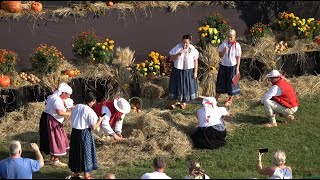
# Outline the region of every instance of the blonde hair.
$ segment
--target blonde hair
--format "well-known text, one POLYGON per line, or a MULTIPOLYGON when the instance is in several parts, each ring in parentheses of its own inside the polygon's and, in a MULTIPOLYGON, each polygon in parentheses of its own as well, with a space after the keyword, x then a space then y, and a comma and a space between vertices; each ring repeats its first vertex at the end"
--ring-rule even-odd
POLYGON ((21 151, 21 143, 18 141, 11 141, 9 145, 9 150, 11 155, 14 155, 18 153, 19 151, 20 149, 21 151))
POLYGON ((191 160, 188 165, 189 175, 192 179, 204 179, 205 173, 203 169, 202 169, 199 161, 197 160, 191 160))
POLYGON ((236 31, 234 29, 230 29, 229 31, 229 35, 233 35, 236 36, 236 31))
POLYGON ((276 166, 283 165, 285 164, 286 160, 286 155, 284 151, 280 150, 276 151, 273 155, 273 162, 276 166))

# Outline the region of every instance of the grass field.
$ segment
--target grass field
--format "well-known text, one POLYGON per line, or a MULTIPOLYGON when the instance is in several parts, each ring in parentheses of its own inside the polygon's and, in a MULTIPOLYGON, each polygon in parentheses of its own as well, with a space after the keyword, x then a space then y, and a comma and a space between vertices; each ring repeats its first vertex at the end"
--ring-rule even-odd
MULTIPOLYGON (((279 124, 276 128, 267 128, 260 125, 267 122, 267 118, 263 114, 263 107, 258 107, 250 111, 246 111, 236 114, 236 121, 232 123, 240 124, 238 128, 230 134, 227 135, 227 145, 217 150, 192 150, 191 155, 185 158, 167 158, 168 166, 166 170, 167 175, 173 178, 183 178, 187 173, 187 162, 191 159, 199 159, 210 178, 216 179, 219 178, 266 178, 257 173, 256 168, 257 152, 260 147, 268 147, 269 151, 263 159, 263 167, 271 165, 271 153, 281 148, 287 155, 287 165, 292 166, 294 178, 300 178, 320 175, 320 158, 318 150, 320 149, 320 139, 319 130, 320 124, 319 117, 320 105, 319 107, 320 96, 307 96, 299 100, 300 104, 299 109, 296 115, 296 121, 290 125, 279 124)), ((128 178, 139 179, 144 172, 152 172, 152 158, 151 160, 140 162, 135 162, 133 166, 100 167, 100 169, 92 173, 95 178, 101 178, 106 172, 112 172, 116 174, 117 178, 128 178)), ((33 178, 37 179, 64 178, 72 172, 67 168, 58 168, 47 165, 38 172, 34 174, 33 178)), ((8 154, 7 146, 10 140, 2 140, 0 143, 0 159, 6 158, 8 154)), ((192 113, 201 105, 191 105, 185 112, 178 110, 173 111, 173 113, 192 113)), ((23 149, 27 149, 23 153, 23 157, 28 157, 35 158, 29 147, 26 147, 27 144, 23 144, 23 149)), ((277 118, 280 123, 284 119, 277 118)), ((67 162, 67 156, 62 161, 67 162)), ((239 105, 240 101, 233 106, 239 105)))

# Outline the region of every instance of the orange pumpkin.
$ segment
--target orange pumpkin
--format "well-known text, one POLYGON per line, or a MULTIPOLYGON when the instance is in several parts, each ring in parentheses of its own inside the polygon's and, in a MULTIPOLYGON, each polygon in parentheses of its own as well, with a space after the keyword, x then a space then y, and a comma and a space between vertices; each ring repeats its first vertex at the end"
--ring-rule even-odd
POLYGON ((31 10, 35 11, 36 12, 41 12, 43 7, 42 4, 43 3, 38 2, 35 2, 31 3, 31 10))
POLYGON ((22 6, 21 1, 2 1, 1 6, 2 9, 7 12, 13 13, 17 13, 22 11, 22 6))
POLYGON ((70 70, 66 70, 66 73, 64 73, 70 77, 74 77, 76 75, 74 70, 72 69, 70 70))
POLYGON ((5 75, 1 75, 3 76, 0 76, 0 87, 6 87, 10 86, 10 81, 11 83, 9 76, 5 75))
POLYGON ((110 0, 107 4, 107 6, 113 6, 115 4, 111 1, 110 0))

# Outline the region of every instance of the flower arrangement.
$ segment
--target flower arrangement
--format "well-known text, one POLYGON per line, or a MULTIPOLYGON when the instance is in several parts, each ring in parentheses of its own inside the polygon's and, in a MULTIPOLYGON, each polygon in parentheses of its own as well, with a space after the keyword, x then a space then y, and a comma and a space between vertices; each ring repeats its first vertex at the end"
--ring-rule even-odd
POLYGON ((98 43, 102 41, 98 36, 93 29, 91 30, 89 30, 78 33, 74 38, 72 45, 72 51, 75 57, 86 59, 90 57, 90 53, 93 47, 98 43))
POLYGON ((281 30, 291 30, 300 38, 311 39, 318 35, 319 35, 320 25, 320 21, 313 18, 303 19, 305 18, 302 19, 296 16, 292 13, 284 12, 282 12, 278 14, 278 19, 277 17, 276 21, 281 30))
POLYGON ((201 25, 198 29, 199 35, 200 37, 199 46, 204 49, 207 44, 211 44, 214 46, 218 46, 223 40, 227 38, 228 34, 228 30, 229 31, 231 27, 227 24, 227 20, 220 14, 218 13, 214 13, 210 15, 204 19, 206 20, 201 21, 201 25))
POLYGON ((266 35, 270 35, 272 34, 272 30, 269 24, 264 24, 260 22, 259 22, 255 24, 253 24, 255 25, 251 27, 249 31, 248 38, 253 43, 257 42, 260 38, 266 36, 266 35))
POLYGON ((150 74, 153 76, 157 76, 161 75, 160 67, 161 63, 165 61, 166 60, 166 56, 161 55, 157 52, 152 51, 149 55, 149 60, 145 60, 144 62, 135 65, 136 70, 139 71, 141 77, 146 76, 149 74, 150 74))
POLYGON ((97 42, 91 49, 90 53, 91 59, 93 62, 102 63, 110 63, 112 59, 114 56, 114 40, 111 40, 107 38, 106 39, 104 42, 97 42))
POLYGON ((5 74, 11 73, 11 72, 15 71, 15 67, 18 57, 17 53, 12 51, 9 51, 5 49, 0 49, 0 73, 5 74))
POLYGON ((40 46, 35 49, 34 53, 31 57, 30 59, 33 70, 34 70, 40 73, 47 74, 57 71, 58 69, 62 64, 65 59, 61 52, 55 47, 54 46, 50 46, 46 44, 40 44, 40 46))

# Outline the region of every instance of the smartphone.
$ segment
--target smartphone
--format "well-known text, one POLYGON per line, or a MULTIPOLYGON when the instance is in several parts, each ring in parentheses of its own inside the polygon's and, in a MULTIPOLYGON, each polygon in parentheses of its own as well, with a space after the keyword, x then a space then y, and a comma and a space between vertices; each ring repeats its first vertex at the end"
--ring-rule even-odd
POLYGON ((260 153, 264 153, 268 152, 268 148, 260 148, 259 151, 260 153))
POLYGON ((100 116, 103 117, 107 114, 105 113, 104 113, 100 116))

